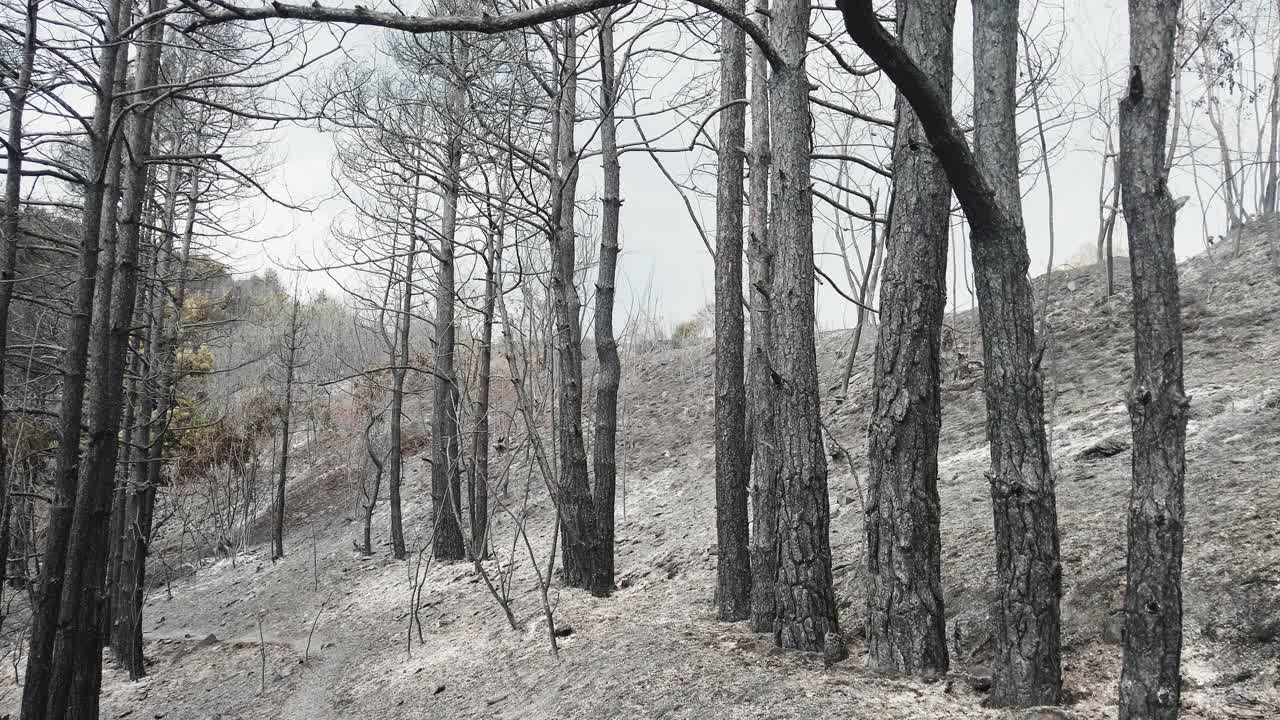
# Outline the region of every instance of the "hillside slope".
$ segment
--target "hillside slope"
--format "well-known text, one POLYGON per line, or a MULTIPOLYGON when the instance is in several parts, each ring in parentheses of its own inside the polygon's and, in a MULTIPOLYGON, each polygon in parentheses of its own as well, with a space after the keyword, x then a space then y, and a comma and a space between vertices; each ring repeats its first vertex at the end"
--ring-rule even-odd
MULTIPOLYGON (((551 593, 558 625, 571 628, 556 659, 550 654, 534 576, 508 525, 493 533, 503 563, 514 557, 514 632, 469 564, 429 567, 420 594, 421 643, 408 615, 416 563, 396 563, 385 552, 366 560, 351 550, 358 527, 350 483, 336 470, 349 455, 349 437, 326 436, 289 492, 302 504, 291 516, 286 559, 272 565, 265 550, 207 564, 192 576, 153 592, 146 611, 151 677, 136 684, 109 670, 103 717, 256 719, 347 718, 993 718, 1025 715, 984 709, 981 676, 991 648, 987 620, 993 565, 981 388, 974 315, 949 319, 941 469, 945 589, 953 646, 953 674, 936 682, 878 675, 861 668, 859 641, 851 660, 826 671, 818 657, 780 652, 742 626, 711 620, 714 567, 711 357, 706 345, 627 359, 623 418, 625 486, 619 497, 619 592, 604 601, 557 587, 551 593)), ((1185 718, 1280 718, 1280 245, 1280 219, 1252 227, 1240 257, 1197 257, 1182 265, 1189 395, 1185 593, 1185 718)), ((1120 649, 1106 640, 1122 600, 1129 453, 1087 452, 1108 440, 1129 441, 1124 401, 1132 355, 1127 268, 1119 265, 1119 295, 1101 303, 1095 268, 1054 272, 1049 288, 1053 349, 1047 354, 1064 565, 1064 638, 1070 718, 1114 718, 1120 649)), ((862 534, 858 479, 865 478, 865 408, 872 350, 865 341, 848 401, 835 398, 847 332, 821 339, 826 423, 850 457, 831 447, 832 540, 843 623, 855 638, 862 614, 862 534)), ((406 476, 406 522, 419 546, 428 533, 426 465, 415 457, 406 476)), ((529 527, 542 562, 554 515, 542 494, 534 494, 529 527)))

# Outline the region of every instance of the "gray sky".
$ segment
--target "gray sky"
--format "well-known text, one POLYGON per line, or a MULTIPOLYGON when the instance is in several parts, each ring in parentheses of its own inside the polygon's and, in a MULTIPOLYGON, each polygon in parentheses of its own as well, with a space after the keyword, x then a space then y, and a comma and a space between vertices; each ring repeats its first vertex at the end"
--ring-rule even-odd
MULTIPOLYGON (((1114 0, 1070 2, 1065 12, 1043 3, 1032 19, 1024 9, 1024 28, 1031 32, 1056 22, 1058 29, 1045 35, 1051 39, 1061 35, 1063 56, 1053 91, 1060 97, 1075 101, 1078 118, 1070 127, 1051 130, 1050 143, 1061 142, 1061 152, 1053 158, 1052 176, 1055 192, 1056 264, 1091 258, 1097 230, 1101 127, 1083 105, 1096 105, 1102 96, 1113 113, 1127 66, 1125 2, 1114 0)), ((635 297, 650 284, 668 326, 692 315, 714 295, 711 261, 679 197, 646 155, 634 152, 623 157, 622 245, 618 322, 625 322, 635 297)), ((258 237, 283 236, 261 243, 240 245, 234 250, 246 272, 270 265, 323 264, 330 225, 345 208, 342 200, 323 200, 332 194, 332 139, 313 130, 293 127, 274 132, 275 144, 269 149, 282 161, 271 188, 317 208, 308 214, 261 202, 258 237)), ((1201 250, 1203 237, 1202 210, 1212 234, 1225 233, 1218 196, 1209 201, 1219 182, 1213 169, 1200 168, 1205 207, 1198 201, 1188 162, 1181 164, 1171 179, 1172 194, 1192 196, 1179 216, 1177 247, 1181 257, 1201 250)), ((1023 201, 1034 275, 1043 272, 1049 249, 1049 219, 1046 185, 1040 178, 1023 201)), ((969 3, 960 1, 956 33, 956 108, 962 112, 969 102, 969 3)), ((818 297, 819 323, 825 330, 851 326, 856 314, 854 307, 825 288, 818 297)), ((697 155, 663 154, 663 162, 682 180, 696 162, 709 162, 709 154, 697 155)), ((591 198, 598 180, 598 158, 586 163, 579 197, 591 198)), ((654 102, 661 102, 663 89, 710 67, 678 69, 654 90, 654 102)), ((819 252, 837 250, 829 222, 817 224, 815 241, 819 252)), ((705 200, 696 205, 707 232, 714 232, 714 203, 705 200)), ((353 55, 365 52, 377 31, 357 31, 353 55)), ((844 271, 838 259, 824 256, 820 262, 831 276, 843 281, 844 271)), ((815 11, 815 28, 838 22, 834 12, 815 11)), ((332 288, 332 282, 318 273, 302 279, 313 287, 332 288)), ((850 43, 842 41, 841 50, 860 64, 864 62, 850 43)), ((1116 233, 1117 254, 1123 254, 1125 239, 1122 225, 1116 233)), ((1185 91, 1189 102, 1199 93, 1189 79, 1185 91)), ((701 177, 699 186, 711 191, 713 177, 701 177)), ((1208 136, 1201 130, 1190 142, 1204 144, 1208 136)), ((961 281, 960 306, 970 304, 961 281)), ((1200 154, 1200 163, 1214 160, 1207 150, 1200 154)), ((1020 130, 1028 130, 1031 117, 1022 117, 1020 130)), ((814 211, 831 215, 819 201, 814 211)), ((623 128, 622 142, 635 138, 623 128)))

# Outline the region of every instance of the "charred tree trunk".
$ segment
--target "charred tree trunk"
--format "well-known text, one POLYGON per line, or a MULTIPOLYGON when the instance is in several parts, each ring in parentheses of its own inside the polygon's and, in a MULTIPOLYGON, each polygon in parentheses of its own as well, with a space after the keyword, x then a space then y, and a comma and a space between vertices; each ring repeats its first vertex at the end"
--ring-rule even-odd
MULTIPOLYGON (((131 119, 127 130, 128 172, 116 251, 113 282, 104 279, 96 291, 94 390, 90 403, 89 442, 78 482, 75 511, 71 528, 46 718, 96 718, 98 714, 103 644, 102 616, 105 605, 102 588, 106 567, 110 513, 115 477, 125 372, 137 296, 137 265, 147 199, 151 191, 147 171, 153 132, 155 86, 159 68, 162 24, 149 25, 139 45, 133 95, 144 103, 131 119)), ((162 0, 150 0, 148 13, 160 12, 162 0)))
POLYGON ((1121 720, 1173 720, 1179 711, 1182 628, 1181 570, 1183 543, 1185 445, 1188 399, 1184 393, 1181 309, 1174 241, 1176 207, 1168 191, 1166 173, 1162 163, 1168 118, 1174 42, 1180 2, 1129 0, 1131 77, 1128 94, 1120 103, 1120 142, 1119 169, 1130 252, 1135 334, 1133 383, 1129 401, 1133 438, 1132 483, 1129 512, 1124 651, 1119 703, 1121 720))
MULTIPOLYGON (((180 254, 177 258, 171 304, 164 300, 170 295, 161 287, 155 289, 153 336, 148 344, 155 381, 153 392, 154 398, 146 426, 145 462, 140 465, 144 470, 128 490, 125 505, 118 611, 112 642, 118 660, 134 680, 146 675, 143 651, 142 618, 146 581, 146 563, 151 539, 156 493, 162 481, 168 427, 176 401, 177 385, 177 355, 186 290, 186 283, 198 191, 198 174, 193 171, 190 178, 189 204, 180 254)), ((174 268, 173 245, 178 188, 171 181, 163 245, 158 250, 161 256, 156 282, 167 282, 174 268)), ((177 170, 173 168, 171 177, 176 179, 177 170)))
POLYGON ((489 453, 490 425, 489 418, 492 378, 492 347, 497 299, 501 289, 501 266, 504 238, 502 226, 495 222, 490 225, 488 233, 488 253, 486 259, 485 293, 483 306, 480 345, 478 355, 477 392, 474 411, 476 424, 473 437, 471 457, 471 473, 469 487, 469 507, 471 527, 471 557, 482 560, 489 558, 489 486, 490 472, 489 453))
POLYGON ((300 347, 301 335, 300 300, 296 295, 296 290, 292 302, 285 343, 281 356, 285 377, 284 387, 285 393, 281 409, 281 438, 275 490, 274 517, 272 536, 272 560, 284 557, 283 537, 284 533, 287 473, 291 442, 290 430, 292 415, 293 391, 298 360, 297 354, 300 347))
POLYGON ((396 324, 396 361, 392 370, 392 392, 389 414, 390 432, 390 452, 388 463, 389 520, 393 557, 397 559, 405 559, 407 554, 403 531, 400 489, 403 475, 403 456, 402 429, 404 386, 410 358, 409 347, 414 286, 413 281, 418 251, 418 237, 416 229, 419 178, 415 175, 413 199, 402 289, 401 305, 396 324))
POLYGON ((994 610, 996 648, 992 702, 998 705, 1055 704, 1061 691, 1059 595, 1061 584, 1056 513, 1045 438, 1039 356, 1034 335, 1034 310, 1027 270, 1029 264, 1019 202, 1017 171, 1017 143, 1013 112, 1017 38, 1017 3, 1009 0, 978 0, 975 4, 975 153, 971 149, 936 83, 880 25, 869 0, 839 0, 849 35, 888 76, 912 107, 943 166, 971 226, 974 264, 984 349, 985 387, 992 466, 990 473, 996 533, 997 598, 994 610))
MULTIPOLYGON (((780 497, 777 448, 764 439, 774 437, 774 386, 769 369, 768 354, 770 346, 771 301, 770 290, 773 280, 774 252, 769 233, 769 179, 771 159, 769 105, 769 63, 765 53, 757 45, 752 52, 751 77, 751 155, 749 191, 749 244, 750 350, 747 366, 748 415, 747 426, 752 513, 750 546, 751 598, 750 623, 754 632, 772 632, 775 613, 775 589, 777 574, 778 517, 780 497)), ((755 21, 768 29, 769 0, 755 0, 755 21)))
POLYGON ((54 500, 49 512, 44 559, 33 616, 21 716, 28 720, 52 717, 48 714, 54 661, 58 659, 55 642, 61 616, 64 579, 78 484, 80 461, 80 435, 94 300, 100 263, 101 220, 106 199, 111 150, 109 132, 114 113, 113 98, 125 43, 117 43, 119 30, 128 22, 127 3, 111 0, 103 28, 107 42, 100 54, 94 114, 90 122, 89 149, 81 222, 81 234, 73 316, 68 323, 63 364, 58 450, 56 455, 54 500))
MULTIPOLYGON (((461 78, 454 78, 451 88, 448 137, 446 143, 446 172, 443 189, 441 234, 436 258, 439 265, 436 288, 435 347, 433 368, 432 477, 432 505, 434 521, 433 554, 437 559, 455 561, 466 559, 466 549, 461 526, 461 461, 458 412, 460 396, 455 366, 456 330, 454 297, 455 293, 455 241, 462 159, 461 124, 465 92, 461 78)), ((461 58, 455 71, 461 73, 466 64, 467 46, 456 37, 451 37, 450 42, 462 46, 454 52, 461 58)))
MULTIPOLYGON (((27 0, 21 58, 13 88, 9 93, 9 124, 7 130, 5 188, 2 212, 0 216, 0 250, 3 254, 0 260, 0 360, 6 358, 10 307, 17 279, 16 275, 21 211, 21 180, 24 157, 23 152, 24 119, 27 97, 31 87, 36 52, 39 0, 27 0)), ((0 366, 0 599, 2 599, 8 575, 10 543, 10 485, 9 452, 5 430, 8 411, 4 369, 0 366)))
POLYGON ((773 387, 775 432, 755 442, 771 443, 778 449, 779 524, 777 542, 778 563, 775 593, 774 638, 779 646, 809 651, 826 651, 829 658, 848 655, 839 628, 832 581, 826 459, 821 436, 816 353, 810 153, 809 81, 804 62, 811 8, 808 0, 782 0, 773 5, 771 36, 782 61, 775 65, 770 85, 770 115, 774 154, 771 207, 771 241, 775 249, 773 282, 768 290, 771 300, 771 336, 766 358, 773 387))
POLYGON ((555 169, 551 231, 552 261, 551 283, 558 385, 557 428, 559 460, 557 503, 561 519, 561 547, 564 578, 568 586, 590 590, 594 594, 607 594, 608 590, 601 586, 596 560, 599 556, 598 518, 590 485, 582 424, 583 387, 580 313, 581 303, 575 280, 576 252, 576 189, 579 171, 574 139, 577 77, 576 19, 564 20, 560 59, 560 92, 555 137, 555 169))
MULTIPOLYGON (((749 467, 745 442, 744 317, 742 301, 743 213, 743 181, 745 134, 746 66, 744 31, 728 19, 720 19, 720 100, 716 218, 715 293, 715 430, 717 537, 718 541, 716 603, 718 620, 730 622, 744 620, 750 616, 751 579, 748 504, 749 467)), ((729 9, 741 12, 746 8, 742 0, 730 0, 729 9)))
POLYGON ((615 110, 618 101, 617 78, 615 67, 612 11, 605 11, 600 36, 602 120, 600 129, 604 180, 601 214, 601 236, 594 322, 594 333, 599 372, 596 385, 593 448, 595 483, 593 500, 596 507, 599 539, 595 571, 597 576, 593 589, 608 592, 614 589, 614 515, 617 467, 616 452, 618 397, 621 380, 621 367, 613 325, 621 199, 619 154, 617 145, 615 110))
MULTIPOLYGON (((867 640, 870 665, 881 669, 913 673, 943 673, 948 667, 941 573, 940 503, 938 492, 938 445, 941 426, 941 331, 946 300, 946 272, 951 190, 944 171, 908 102, 899 94, 893 161, 895 200, 891 205, 880 299, 880 329, 876 341, 871 420, 869 426, 869 483, 866 507, 867 561, 867 640)), ((896 13, 899 40, 937 84, 944 103, 950 104, 955 0, 898 0, 896 13)))
POLYGON ((994 616, 996 622, 992 698, 995 705, 1037 705, 1058 703, 1061 691, 1060 617, 1061 573, 1055 495, 1045 433, 1040 353, 1034 334, 1034 302, 1027 274, 1029 262, 1021 216, 1018 174, 1018 139, 1015 125, 1018 33, 1018 0, 974 0, 975 158, 994 186, 995 197, 1009 223, 994 233, 975 225, 972 245, 984 349, 985 389, 992 463, 990 476, 996 538, 997 595, 994 616))

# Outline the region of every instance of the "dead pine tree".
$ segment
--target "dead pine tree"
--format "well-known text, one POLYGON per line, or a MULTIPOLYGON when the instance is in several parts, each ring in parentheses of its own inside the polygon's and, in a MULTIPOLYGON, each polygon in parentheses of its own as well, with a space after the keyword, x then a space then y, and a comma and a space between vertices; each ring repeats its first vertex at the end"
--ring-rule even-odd
MULTIPOLYGON (((893 158, 895 199, 891 206, 880 298, 880 328, 876 340, 871 418, 868 429, 869 481, 865 524, 867 540, 867 643, 871 666, 898 672, 946 672, 948 664, 941 572, 940 502, 938 492, 938 446, 941 427, 941 334, 945 304, 947 253, 951 191, 945 173, 909 103, 899 93, 893 158)), ((897 0, 897 35, 905 50, 921 58, 921 69, 937 80, 945 103, 950 101, 955 0, 897 0)))
POLYGON ((1132 479, 1128 524, 1127 586, 1125 604, 1124 656, 1120 686, 1119 713, 1121 720, 1171 720, 1178 717, 1182 634, 1181 572, 1183 543, 1185 448, 1188 400, 1183 388, 1183 346, 1180 297, 1174 235, 1177 206, 1167 188, 1167 166, 1163 163, 1174 65, 1174 45, 1180 3, 1155 0, 1129 0, 1131 75, 1126 95, 1120 102, 1118 175, 1121 186, 1131 265, 1135 335, 1133 382, 1128 400, 1133 438, 1132 479))
POLYGON ((1035 339, 1033 299, 1027 273, 1029 264, 1018 183, 1018 147, 1015 123, 1018 23, 1017 0, 974 0, 975 133, 973 150, 933 77, 882 27, 870 0, 839 0, 849 37, 884 71, 913 108, 948 177, 969 223, 984 351, 985 395, 991 463, 989 474, 996 542, 995 652, 992 698, 994 705, 1056 704, 1061 694, 1060 594, 1061 580, 1055 494, 1048 463, 1039 350, 1035 339))
MULTIPOLYGON (((742 302, 743 227, 746 73, 745 32, 728 19, 720 20, 721 73, 716 214, 715 296, 715 436, 717 535, 718 541, 716 603, 718 620, 732 622, 746 619, 750 616, 751 572, 749 553, 748 504, 749 470, 745 438, 746 392, 744 381, 744 314, 742 302)), ((729 7, 741 11, 746 8, 742 0, 733 0, 729 7)))
POLYGON ((289 316, 276 356, 280 368, 284 373, 284 396, 280 409, 281 426, 279 459, 274 508, 274 518, 272 534, 272 561, 284 557, 283 539, 284 535, 287 475, 291 441, 290 432, 294 389, 298 370, 308 364, 299 357, 299 352, 306 345, 309 327, 307 317, 301 310, 301 301, 295 289, 289 316))

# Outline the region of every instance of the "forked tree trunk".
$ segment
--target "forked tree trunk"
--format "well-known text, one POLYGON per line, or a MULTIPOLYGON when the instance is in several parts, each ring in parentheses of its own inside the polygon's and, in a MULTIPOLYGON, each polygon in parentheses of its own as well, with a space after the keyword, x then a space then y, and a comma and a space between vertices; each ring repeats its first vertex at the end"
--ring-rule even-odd
POLYGON ((937 84, 879 24, 870 0, 839 0, 847 31, 910 102, 945 170, 971 226, 974 264, 984 349, 985 392, 992 463, 990 472, 996 535, 997 598, 994 611, 996 647, 992 702, 998 705, 1055 704, 1061 691, 1059 595, 1061 584, 1055 503, 1045 440, 1039 354, 1034 335, 1034 307, 1027 271, 1029 264, 1019 202, 1017 171, 1017 138, 1014 123, 1014 86, 1016 78, 1017 2, 1009 0, 975 1, 975 152, 971 152, 961 127, 937 90, 937 84))
POLYGON ((826 646, 829 658, 847 655, 840 633, 832 582, 826 459, 821 435, 815 336, 812 200, 810 185, 810 147, 809 82, 804 63, 811 8, 808 0, 782 0, 774 4, 770 34, 781 60, 773 69, 770 90, 770 115, 774 154, 770 232, 775 255, 773 284, 767 289, 771 297, 771 336, 766 358, 775 400, 774 433, 754 439, 758 443, 773 443, 778 450, 779 524, 777 540, 778 565, 775 589, 774 638, 780 647, 822 652, 826 646))
POLYGON ((413 204, 411 208, 400 309, 396 323, 396 361, 392 370, 392 392, 389 414, 390 453, 388 463, 389 520, 393 557, 397 559, 405 559, 407 554, 402 521, 402 508, 400 491, 403 475, 403 458, 402 425, 404 398, 404 386, 410 358, 409 345, 411 328, 414 276, 418 253, 417 216, 420 177, 415 175, 414 181, 413 204))
MULTIPOLYGON (((880 295, 880 329, 876 339, 874 386, 868 444, 870 467, 866 512, 867 554, 867 640, 870 665, 881 669, 914 673, 942 673, 948 668, 941 572, 940 503, 938 492, 938 445, 941 426, 941 332, 946 300, 946 273, 951 190, 944 171, 908 102, 899 94, 893 159, 894 193, 884 259, 885 276, 880 295)), ((937 80, 943 101, 950 104, 955 0, 897 0, 899 42, 919 61, 922 70, 937 80)))
MULTIPOLYGON (((750 623, 754 632, 772 632, 776 602, 778 516, 780 497, 777 449, 770 442, 757 442, 774 435, 774 385, 769 371, 768 350, 771 344, 771 287, 773 280, 774 252, 769 233, 769 179, 771 159, 769 104, 769 63, 765 53, 757 46, 753 46, 751 62, 751 157, 749 191, 749 244, 750 352, 747 361, 748 418, 747 426, 752 513, 750 548, 751 577, 752 581, 750 623)), ((769 0, 755 0, 755 20, 763 28, 768 29, 769 0)))
POLYGON ((1168 119, 1174 40, 1180 3, 1155 0, 1129 0, 1131 73, 1129 94, 1121 101, 1119 170, 1129 242, 1135 330, 1133 383, 1128 400, 1133 434, 1132 485, 1129 510, 1124 655, 1120 687, 1119 716, 1123 720, 1171 720, 1178 715, 1181 682, 1179 669, 1182 638, 1181 568, 1183 544, 1185 445, 1188 400, 1183 389, 1183 350, 1180 299, 1174 241, 1176 207, 1168 191, 1162 159, 1168 119))
POLYGON ((596 387, 593 445, 594 492, 593 499, 596 507, 599 539, 596 573, 598 590, 612 591, 614 587, 614 558, 615 494, 617 469, 616 452, 618 397, 621 380, 621 368, 613 324, 621 200, 619 153, 617 145, 615 110, 618 99, 614 52, 612 11, 604 11, 600 35, 602 120, 600 128, 604 182, 601 215, 601 236, 594 322, 594 336, 599 370, 596 387))
MULTIPOLYGON (((718 620, 732 622, 749 618, 751 605, 748 498, 749 470, 745 432, 746 394, 744 382, 744 316, 741 298, 742 290, 743 171, 746 138, 745 127, 746 72, 745 35, 741 28, 727 19, 720 20, 720 101, 722 108, 719 117, 715 275, 715 433, 717 536, 718 541, 716 603, 718 620)), ((743 0, 730 0, 729 9, 741 12, 746 8, 743 0)))
POLYGON ((54 641, 60 618, 67 552, 76 498, 80 461, 80 437, 94 300, 100 262, 101 221, 105 198, 111 146, 108 135, 112 119, 115 82, 126 43, 111 44, 127 20, 127 3, 111 0, 104 25, 107 41, 100 55, 94 113, 90 123, 90 156, 86 167, 74 311, 67 326, 63 364, 58 449, 55 462, 53 501, 49 511, 43 566, 33 616, 25 684, 23 688, 22 718, 46 718, 54 657, 54 641))
MULTIPOLYGON (((90 403, 89 440, 81 470, 67 556, 58 634, 55 640, 53 669, 46 718, 97 718, 99 703, 103 644, 101 591, 106 569, 110 513, 116 471, 127 352, 131 338, 137 292, 139 246, 150 189, 148 174, 154 115, 154 88, 159 71, 161 23, 152 23, 144 32, 144 44, 139 47, 133 97, 144 103, 131 118, 127 131, 128 167, 115 259, 114 282, 103 281, 97 288, 93 377, 94 386, 90 403)), ((161 0, 150 0, 148 13, 159 13, 161 0)))

